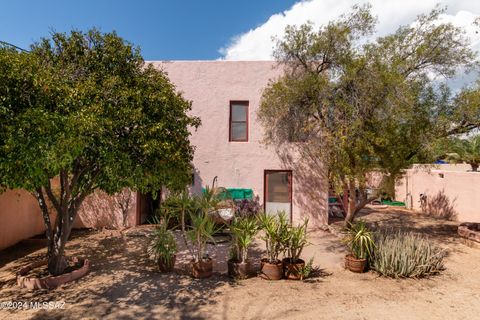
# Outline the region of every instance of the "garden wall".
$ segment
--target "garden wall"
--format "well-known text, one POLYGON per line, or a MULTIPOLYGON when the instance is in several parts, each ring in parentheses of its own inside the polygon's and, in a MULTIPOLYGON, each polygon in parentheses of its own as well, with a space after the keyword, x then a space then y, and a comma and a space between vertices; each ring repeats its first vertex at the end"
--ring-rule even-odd
MULTIPOLYGON (((27 192, 22 190, 8 190, 0 195, 0 250, 10 246, 24 239, 43 233, 45 229, 41 211, 35 198, 27 192)), ((98 192, 86 198, 74 223, 74 228, 96 228, 107 227, 118 228, 123 226, 124 213, 127 225, 134 225, 136 221, 136 193, 127 190, 114 196, 109 196, 102 192, 98 192)), ((51 218, 53 222, 55 218, 53 214, 51 218)))
POLYGON ((406 175, 396 183, 396 200, 405 202, 407 207, 424 213, 432 216, 465 222, 480 222, 480 173, 466 171, 471 167, 464 165, 437 165, 434 167, 429 168, 417 166, 406 171, 406 175), (423 204, 420 200, 420 194, 427 195, 423 204))

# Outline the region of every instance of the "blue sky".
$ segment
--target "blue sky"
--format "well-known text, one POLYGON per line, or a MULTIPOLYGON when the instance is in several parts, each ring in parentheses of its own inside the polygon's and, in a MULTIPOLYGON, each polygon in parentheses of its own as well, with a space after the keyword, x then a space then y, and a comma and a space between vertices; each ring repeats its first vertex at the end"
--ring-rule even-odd
POLYGON ((219 49, 228 46, 234 36, 243 33, 264 23, 272 14, 286 10, 294 4, 296 0, 239 0, 235 1, 219 0, 163 0, 156 1, 138 0, 134 1, 116 0, 104 0, 60 1, 46 0, 40 1, 13 0, 0 2, 0 39, 27 49, 31 43, 49 34, 52 30, 64 32, 74 29, 86 30, 95 26, 105 32, 115 30, 120 36, 141 47, 144 58, 148 60, 177 60, 216 59, 220 57, 219 49))

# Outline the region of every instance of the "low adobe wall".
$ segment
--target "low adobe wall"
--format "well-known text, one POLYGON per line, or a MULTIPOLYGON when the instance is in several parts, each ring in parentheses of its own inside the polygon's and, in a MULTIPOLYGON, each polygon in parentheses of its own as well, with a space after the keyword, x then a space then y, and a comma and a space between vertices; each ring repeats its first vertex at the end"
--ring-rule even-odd
POLYGON ((465 222, 480 222, 480 172, 467 172, 468 166, 463 166, 441 165, 430 168, 415 167, 406 171, 405 176, 397 182, 395 190, 396 196, 396 200, 405 202, 407 207, 416 210, 420 211, 432 216, 465 222), (426 196, 423 202, 420 200, 422 194, 426 196))
MULTIPOLYGON (((37 201, 31 194, 23 190, 8 190, 0 195, 0 218, 2 222, 0 224, 0 250, 8 247, 24 239, 43 233, 45 230, 42 214, 37 201)), ((129 190, 126 190, 114 196, 110 196, 102 192, 98 192, 86 198, 74 222, 74 228, 84 228, 88 227, 95 228, 106 227, 119 228, 123 226, 124 216, 126 217, 125 221, 128 226, 135 225, 136 221, 136 193, 129 190)), ((53 213, 51 216, 52 222, 56 219, 53 213)))

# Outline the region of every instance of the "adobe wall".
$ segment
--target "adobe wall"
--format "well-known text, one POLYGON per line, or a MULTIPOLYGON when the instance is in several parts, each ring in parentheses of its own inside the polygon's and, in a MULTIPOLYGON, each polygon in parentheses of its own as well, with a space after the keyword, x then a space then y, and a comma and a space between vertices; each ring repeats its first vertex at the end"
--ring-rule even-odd
POLYGON ((464 166, 441 165, 428 169, 417 166, 407 171, 405 176, 396 183, 396 200, 405 202, 408 208, 420 211, 433 216, 447 218, 464 222, 480 222, 480 172, 468 172, 469 166, 464 166), (420 200, 420 194, 426 195, 426 200, 422 208, 422 203, 420 200))
MULTIPOLYGON (((8 190, 0 195, 0 218, 2 222, 0 224, 0 250, 10 246, 24 239, 43 233, 45 230, 42 214, 37 201, 32 195, 23 190, 8 190)), ((136 213, 136 193, 129 191, 125 191, 112 197, 102 192, 98 192, 86 198, 74 222, 74 228, 97 228, 106 227, 117 228, 122 227, 124 214, 125 212, 127 225, 135 225, 136 213)), ((51 214, 51 219, 53 224, 55 218, 55 214, 51 214)))

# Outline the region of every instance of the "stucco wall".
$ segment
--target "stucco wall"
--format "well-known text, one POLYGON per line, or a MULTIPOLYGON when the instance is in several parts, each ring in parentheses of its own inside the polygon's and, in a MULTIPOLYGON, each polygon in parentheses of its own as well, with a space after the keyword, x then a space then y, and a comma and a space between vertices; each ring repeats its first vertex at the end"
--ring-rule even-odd
POLYGON ((466 166, 439 165, 431 168, 417 167, 407 170, 406 175, 396 183, 396 200, 405 202, 408 208, 420 211, 433 216, 442 217, 463 222, 467 221, 476 222, 480 222, 480 173, 468 172, 466 166), (426 195, 426 200, 422 206, 420 199, 421 194, 426 195))
MULTIPOLYGON (((25 191, 21 190, 8 190, 0 195, 0 250, 10 246, 24 239, 43 233, 45 228, 41 212, 37 201, 32 195, 25 191)), ((113 197, 109 196, 102 192, 98 192, 86 198, 74 222, 74 228, 97 227, 111 227, 113 228, 122 227, 123 217, 123 213, 126 212, 128 225, 135 225, 136 201, 135 193, 128 190, 113 197)), ((55 217, 52 213, 51 218, 53 223, 55 217)))
MULTIPOLYGON (((0 195, 0 250, 16 243, 19 241, 41 233, 45 230, 43 219, 36 199, 24 190, 8 190, 0 195)), ((51 218, 54 219, 53 215, 51 218)))
POLYGON ((293 221, 308 215, 312 227, 325 224, 327 217, 327 183, 318 170, 321 165, 308 162, 289 152, 279 154, 272 148, 262 144, 263 130, 256 116, 262 93, 269 80, 280 76, 282 72, 274 62, 260 61, 175 61, 171 62, 151 62, 157 67, 166 71, 169 77, 186 98, 193 101, 192 114, 200 116, 203 124, 193 135, 191 140, 196 149, 194 157, 194 165, 196 169, 194 189, 198 192, 204 185, 211 185, 214 177, 218 176, 218 185, 226 187, 252 188, 264 203, 264 170, 283 169, 293 170, 293 221), (248 142, 229 142, 229 104, 235 100, 249 100, 249 123, 248 142))

